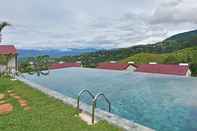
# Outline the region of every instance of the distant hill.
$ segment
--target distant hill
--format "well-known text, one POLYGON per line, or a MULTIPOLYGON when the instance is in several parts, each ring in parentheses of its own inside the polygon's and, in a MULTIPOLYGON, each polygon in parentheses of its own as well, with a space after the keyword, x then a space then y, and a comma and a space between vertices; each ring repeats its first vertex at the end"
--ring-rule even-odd
POLYGON ((193 30, 195 31, 192 31, 181 33, 178 34, 170 37, 165 40, 166 41, 172 40, 181 41, 186 41, 190 39, 195 38, 197 34, 197 30, 193 30))
POLYGON ((29 49, 20 49, 18 50, 19 58, 25 58, 29 57, 38 56, 47 55, 51 57, 55 57, 70 56, 75 56, 79 55, 83 53, 87 53, 94 52, 98 51, 98 49, 90 48, 87 48, 83 49, 69 49, 65 51, 54 49, 43 50, 29 49))

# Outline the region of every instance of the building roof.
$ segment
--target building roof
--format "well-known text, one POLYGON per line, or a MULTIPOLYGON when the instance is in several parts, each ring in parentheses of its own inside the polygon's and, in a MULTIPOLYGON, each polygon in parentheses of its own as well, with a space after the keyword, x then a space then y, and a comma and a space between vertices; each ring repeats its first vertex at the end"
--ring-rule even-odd
POLYGON ((136 72, 154 73, 164 74, 177 75, 186 75, 187 72, 189 68, 189 66, 183 65, 182 66, 173 64, 142 64, 137 66, 139 67, 136 70, 136 72))
POLYGON ((57 63, 50 65, 50 69, 58 69, 72 67, 81 67, 81 64, 79 63, 68 63, 64 62, 66 63, 57 63))
POLYGON ((14 45, 0 45, 0 55, 9 55, 10 54, 14 55, 18 52, 17 51, 14 45))
POLYGON ((96 65, 96 68, 103 69, 118 70, 124 70, 128 68, 129 64, 113 63, 99 63, 96 65))

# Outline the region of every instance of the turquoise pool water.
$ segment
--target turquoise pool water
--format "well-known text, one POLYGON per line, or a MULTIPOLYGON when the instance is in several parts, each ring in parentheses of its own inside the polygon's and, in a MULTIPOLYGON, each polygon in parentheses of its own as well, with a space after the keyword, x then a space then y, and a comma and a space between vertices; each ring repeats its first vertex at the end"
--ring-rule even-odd
MULTIPOLYGON (((48 76, 41 76, 31 75, 25 74, 25 78, 34 82, 35 83, 42 85, 59 92, 67 96, 71 97, 76 98, 80 90, 85 89, 89 89, 95 94, 101 92, 105 93, 112 103, 112 113, 119 115, 123 117, 159 131, 197 131, 197 78, 190 78, 174 76, 146 74, 140 73, 121 71, 115 71, 94 69, 76 68, 65 68, 67 69, 52 70, 48 76)), ((107 109, 105 103, 99 100, 98 107, 103 109, 107 109)), ((83 101, 88 100, 84 95, 83 101)))

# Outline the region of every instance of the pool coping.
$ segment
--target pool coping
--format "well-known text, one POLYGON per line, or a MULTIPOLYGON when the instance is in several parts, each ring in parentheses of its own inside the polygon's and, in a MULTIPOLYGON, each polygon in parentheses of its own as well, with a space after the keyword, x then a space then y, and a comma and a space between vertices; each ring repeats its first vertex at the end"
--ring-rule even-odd
MULTIPOLYGON (((126 119, 119 116, 105 111, 97 108, 95 111, 95 117, 100 120, 104 120, 111 124, 121 128, 126 131, 156 131, 153 129, 149 128, 134 122, 126 119)), ((15 78, 20 81, 21 81, 35 89, 36 89, 52 97, 61 101, 65 104, 67 104, 72 106, 75 108, 76 108, 77 102, 75 99, 64 95, 58 92, 42 86, 38 84, 32 82, 24 78, 18 77, 15 78)), ((80 102, 80 108, 86 113, 91 114, 91 110, 92 110, 91 106, 82 102, 80 102)))

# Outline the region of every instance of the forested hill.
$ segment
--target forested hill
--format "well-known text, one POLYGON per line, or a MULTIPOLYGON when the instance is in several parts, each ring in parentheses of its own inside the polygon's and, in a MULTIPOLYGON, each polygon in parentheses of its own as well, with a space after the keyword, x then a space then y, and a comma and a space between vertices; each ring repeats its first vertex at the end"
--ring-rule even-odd
POLYGON ((188 32, 187 32, 175 35, 161 42, 155 43, 157 44, 140 45, 128 48, 122 49, 113 50, 105 52, 107 56, 108 55, 111 55, 112 58, 117 60, 120 59, 125 58, 137 53, 143 53, 141 52, 148 53, 168 53, 172 52, 186 48, 190 47, 197 46, 197 30, 189 32, 188 32))
POLYGON ((195 31, 183 32, 185 33, 180 33, 171 37, 170 37, 164 41, 172 40, 181 41, 186 41, 190 39, 192 39, 192 37, 196 37, 197 33, 197 30, 193 30, 195 31))

